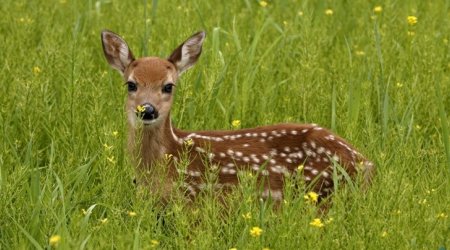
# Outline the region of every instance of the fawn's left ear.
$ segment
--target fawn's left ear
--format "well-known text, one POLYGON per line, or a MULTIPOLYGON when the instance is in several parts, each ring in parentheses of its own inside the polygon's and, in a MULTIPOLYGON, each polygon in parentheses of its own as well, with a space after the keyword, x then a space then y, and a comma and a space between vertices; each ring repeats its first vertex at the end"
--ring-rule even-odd
POLYGON ((102 43, 105 56, 107 60, 112 67, 116 69, 123 75, 125 71, 129 64, 135 60, 133 55, 126 42, 118 35, 108 30, 104 30, 101 34, 102 43))
POLYGON ((194 65, 197 61, 202 51, 202 45, 206 35, 204 30, 193 35, 172 52, 171 56, 167 59, 171 62, 176 66, 179 75, 194 65))

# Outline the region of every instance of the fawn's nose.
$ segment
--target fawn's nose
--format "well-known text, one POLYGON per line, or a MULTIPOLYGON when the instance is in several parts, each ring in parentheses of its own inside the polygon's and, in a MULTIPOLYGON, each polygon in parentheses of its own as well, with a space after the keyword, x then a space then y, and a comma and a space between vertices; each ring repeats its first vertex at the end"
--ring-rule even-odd
POLYGON ((154 106, 149 103, 144 103, 146 104, 141 105, 138 109, 137 115, 144 120, 150 121, 155 119, 158 118, 158 112, 155 108, 154 106))

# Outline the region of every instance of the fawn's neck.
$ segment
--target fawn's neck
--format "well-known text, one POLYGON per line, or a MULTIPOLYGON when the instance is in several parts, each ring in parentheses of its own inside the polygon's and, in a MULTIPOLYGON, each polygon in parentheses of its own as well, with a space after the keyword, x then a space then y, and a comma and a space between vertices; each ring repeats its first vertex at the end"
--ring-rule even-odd
POLYGON ((176 136, 171 124, 170 116, 167 116, 166 120, 157 125, 144 127, 139 131, 131 129, 129 136, 129 142, 133 155, 138 166, 148 171, 155 164, 163 158, 165 154, 169 154, 177 150, 180 146, 180 139, 176 136))

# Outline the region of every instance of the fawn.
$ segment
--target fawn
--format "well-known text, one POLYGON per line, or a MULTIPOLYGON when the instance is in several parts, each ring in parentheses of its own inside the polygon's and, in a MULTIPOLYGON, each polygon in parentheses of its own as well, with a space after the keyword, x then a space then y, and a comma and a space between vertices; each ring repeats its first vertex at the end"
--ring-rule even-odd
POLYGON ((338 164, 353 179, 358 172, 362 172, 365 184, 369 184, 374 173, 374 164, 365 158, 343 139, 329 131, 314 124, 283 124, 228 131, 196 131, 188 132, 179 130, 172 126, 170 114, 174 94, 179 76, 196 63, 202 51, 202 45, 205 38, 205 32, 198 32, 184 42, 166 59, 155 57, 135 58, 125 41, 115 33, 105 30, 101 34, 102 43, 105 56, 110 65, 121 73, 128 89, 126 108, 129 126, 129 147, 135 163, 138 184, 147 185, 151 191, 160 190, 163 201, 168 201, 174 188, 174 181, 183 173, 185 181, 186 195, 193 199, 205 186, 205 173, 214 169, 218 172, 216 187, 223 190, 230 189, 239 182, 238 171, 252 171, 257 175, 262 191, 261 195, 263 199, 271 198, 275 202, 282 200, 284 178, 298 174, 322 199, 333 192, 333 172, 338 164), (176 163, 183 154, 187 156, 189 163, 186 170, 177 170, 176 163), (171 156, 169 161, 164 161, 167 156, 171 156))

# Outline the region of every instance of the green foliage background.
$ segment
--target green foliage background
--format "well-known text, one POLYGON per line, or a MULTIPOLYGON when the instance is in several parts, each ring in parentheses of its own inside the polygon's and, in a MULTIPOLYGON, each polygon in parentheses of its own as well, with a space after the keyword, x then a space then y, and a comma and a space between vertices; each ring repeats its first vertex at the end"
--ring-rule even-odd
POLYGON ((256 0, 209 1, 205 0, 185 1, 52 0, 46 1, 4 0, 0 6, 0 61, 2 90, 0 94, 0 249, 53 248, 49 244, 50 236, 61 236, 57 248, 176 249, 263 249, 341 249, 444 249, 450 247, 450 174, 450 138, 449 134, 450 90, 450 1, 331 1, 285 0, 271 1, 264 7, 256 0), (157 197, 143 197, 132 184, 133 170, 126 153, 126 120, 123 109, 126 90, 118 73, 109 68, 103 56, 99 32, 106 27, 124 36, 136 56, 154 55, 164 57, 192 33, 205 29, 207 36, 202 56, 197 65, 182 77, 172 114, 174 124, 183 129, 231 129, 231 120, 241 120, 241 128, 281 122, 313 122, 330 128, 350 141, 378 166, 373 187, 364 195, 357 189, 346 187, 336 192, 330 212, 320 219, 328 221, 322 229, 308 225, 318 215, 314 206, 305 203, 302 196, 290 195, 289 184, 283 211, 275 212, 266 204, 260 203, 250 179, 232 196, 226 217, 212 194, 205 194, 194 208, 188 208, 180 198, 163 210, 157 206, 157 197), (264 229, 260 237, 252 237, 248 232, 254 225, 264 229), (417 16, 418 24, 408 25, 407 16, 417 16), (381 14, 373 12, 374 6, 382 6, 381 14), (324 14, 330 8, 333 15, 324 14))

